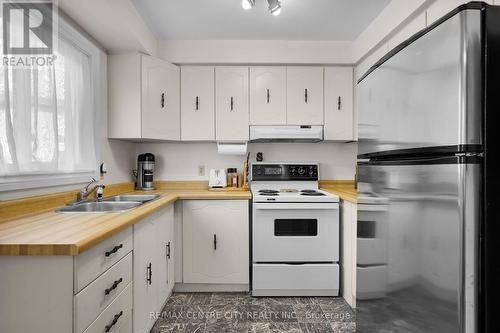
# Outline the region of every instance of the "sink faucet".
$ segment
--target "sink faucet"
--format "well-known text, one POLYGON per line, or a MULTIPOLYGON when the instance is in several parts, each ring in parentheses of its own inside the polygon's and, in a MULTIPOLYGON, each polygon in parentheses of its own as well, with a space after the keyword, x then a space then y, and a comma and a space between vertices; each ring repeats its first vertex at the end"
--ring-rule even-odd
POLYGON ((91 178, 91 180, 86 186, 81 189, 78 198, 77 202, 79 202, 86 201, 89 195, 96 191, 96 200, 98 201, 102 201, 104 192, 105 185, 100 184, 96 184, 93 188, 89 190, 90 185, 91 185, 98 182, 93 178, 91 178))

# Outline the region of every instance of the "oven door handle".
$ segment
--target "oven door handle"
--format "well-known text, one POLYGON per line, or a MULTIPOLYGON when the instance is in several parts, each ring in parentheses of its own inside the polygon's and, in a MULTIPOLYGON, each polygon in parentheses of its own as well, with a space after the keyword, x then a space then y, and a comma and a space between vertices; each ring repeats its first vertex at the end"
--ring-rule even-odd
POLYGON ((260 210, 339 210, 339 203, 254 203, 255 209, 260 210))

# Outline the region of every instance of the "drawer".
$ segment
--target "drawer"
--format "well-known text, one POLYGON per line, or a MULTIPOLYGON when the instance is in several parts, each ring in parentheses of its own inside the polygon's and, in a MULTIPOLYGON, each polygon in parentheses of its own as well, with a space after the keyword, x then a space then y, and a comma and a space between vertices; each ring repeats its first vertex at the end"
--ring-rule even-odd
POLYGON ((339 286, 339 268, 338 264, 303 264, 299 265, 289 264, 253 264, 253 290, 252 294, 255 296, 338 296, 339 286))
POLYGON ((112 266, 132 250, 133 246, 132 229, 132 225, 125 230, 114 236, 105 240, 99 244, 78 256, 75 257, 75 272, 74 276, 75 280, 74 284, 75 288, 74 293, 76 294, 105 271, 112 266))
POLYGON ((372 266, 362 267, 358 266, 356 272, 357 285, 356 288, 356 298, 360 300, 364 300, 375 299, 385 297, 388 287, 388 270, 386 265, 381 265, 379 266, 372 266))
POLYGON ((121 293, 132 280, 132 252, 131 252, 123 258, 117 263, 77 294, 74 298, 75 318, 75 332, 80 333, 84 331, 114 299, 118 295, 121 293))
POLYGON ((132 283, 130 283, 116 298, 99 316, 83 333, 132 333, 132 283))
POLYGON ((357 265, 366 265, 383 264, 387 263, 387 242, 385 239, 373 238, 357 238, 357 265))

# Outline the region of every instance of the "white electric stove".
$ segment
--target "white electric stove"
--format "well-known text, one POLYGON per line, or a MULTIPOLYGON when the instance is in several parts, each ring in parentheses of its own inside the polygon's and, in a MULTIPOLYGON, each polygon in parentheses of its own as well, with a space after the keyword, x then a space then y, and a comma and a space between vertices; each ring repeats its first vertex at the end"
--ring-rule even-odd
POLYGON ((257 296, 337 296, 339 288, 339 197, 319 189, 319 163, 253 163, 251 167, 251 189, 253 197, 252 236, 252 295, 257 296))

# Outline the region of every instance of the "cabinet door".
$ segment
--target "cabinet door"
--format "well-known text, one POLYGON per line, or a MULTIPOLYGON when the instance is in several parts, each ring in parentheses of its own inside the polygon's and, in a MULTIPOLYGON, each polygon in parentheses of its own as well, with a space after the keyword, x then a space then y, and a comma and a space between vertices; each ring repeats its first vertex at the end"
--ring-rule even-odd
POLYGON ((286 67, 273 67, 250 67, 250 125, 279 125, 286 124, 286 67))
POLYGON ((323 67, 287 67, 287 124, 294 125, 323 125, 323 67))
POLYGON ((248 201, 232 200, 185 200, 183 204, 183 267, 184 283, 238 284, 247 284, 249 280, 249 237, 248 214, 248 201))
POLYGON ((156 251, 156 257, 158 261, 157 267, 158 275, 157 279, 159 291, 158 289, 157 309, 161 309, 169 295, 173 287, 174 279, 172 278, 173 270, 173 234, 174 212, 174 206, 170 205, 159 212, 157 217, 155 220, 156 233, 155 244, 157 248, 156 251))
POLYGON ((247 141, 249 138, 249 120, 248 85, 248 67, 216 67, 215 73, 216 83, 216 140, 221 141, 247 141))
POLYGON ((354 140, 353 105, 353 69, 350 67, 327 67, 325 70, 325 122, 324 135, 325 140, 354 140))
POLYGON ((142 94, 143 98, 142 107, 142 138, 148 139, 169 140, 180 140, 180 72, 179 67, 168 63, 162 60, 147 56, 142 56, 142 94))
POLYGON ((200 66, 183 66, 181 69, 181 139, 184 141, 211 140, 215 140, 215 105, 214 96, 215 92, 214 81, 214 67, 200 66))
POLYGON ((154 319, 150 319, 150 312, 158 311, 158 285, 157 246, 155 241, 157 238, 157 225, 155 222, 156 214, 154 214, 134 225, 134 245, 133 278, 134 284, 133 293, 134 297, 133 316, 134 333, 145 333, 149 332, 154 323, 154 319))

